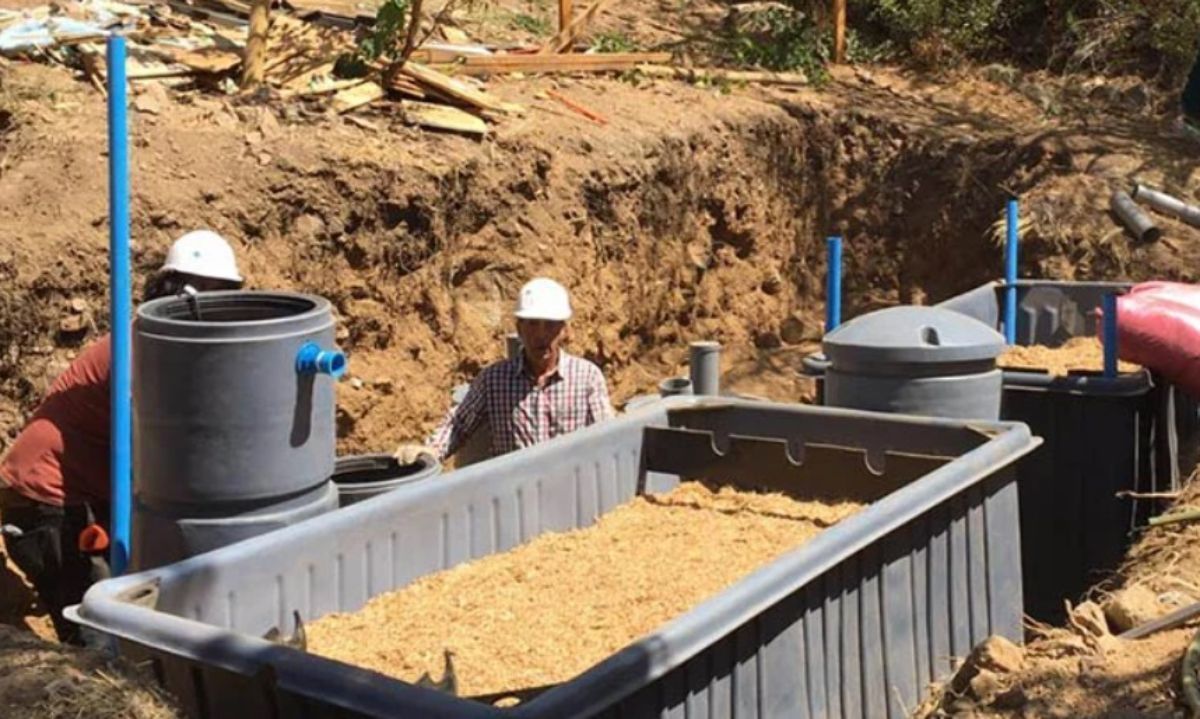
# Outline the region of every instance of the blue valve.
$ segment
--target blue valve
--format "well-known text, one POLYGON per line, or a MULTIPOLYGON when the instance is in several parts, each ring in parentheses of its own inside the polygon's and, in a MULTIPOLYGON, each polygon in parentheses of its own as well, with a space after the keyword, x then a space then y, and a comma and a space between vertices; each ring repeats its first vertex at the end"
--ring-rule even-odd
POLYGON ((337 380, 345 374, 347 366, 345 354, 338 350, 323 350, 314 342, 310 341, 301 346, 296 358, 296 371, 301 374, 326 374, 337 380))

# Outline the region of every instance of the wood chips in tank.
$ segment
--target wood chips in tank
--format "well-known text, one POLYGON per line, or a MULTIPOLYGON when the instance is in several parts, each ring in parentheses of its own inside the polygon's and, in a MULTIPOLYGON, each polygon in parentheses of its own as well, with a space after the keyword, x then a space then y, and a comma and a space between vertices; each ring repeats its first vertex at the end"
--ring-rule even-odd
POLYGON ((637 497, 601 517, 592 527, 540 536, 519 547, 422 578, 408 587, 376 597, 358 612, 325 616, 308 627, 308 651, 412 682, 424 672, 441 679, 445 650, 453 651, 459 696, 475 696, 538 687, 566 681, 693 607, 862 507, 853 501, 835 504, 798 500, 782 494, 763 494, 687 481, 668 494, 637 497))

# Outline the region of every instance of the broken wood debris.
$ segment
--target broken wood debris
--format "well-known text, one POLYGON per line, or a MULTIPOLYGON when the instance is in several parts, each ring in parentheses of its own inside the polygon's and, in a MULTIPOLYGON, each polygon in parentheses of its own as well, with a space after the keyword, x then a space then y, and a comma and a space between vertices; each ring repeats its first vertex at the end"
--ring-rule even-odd
POLYGON ((809 84, 808 76, 798 72, 740 71, 717 68, 693 68, 659 65, 639 65, 635 69, 646 76, 669 77, 690 81, 706 80, 711 81, 741 82, 770 85, 804 85, 809 84))
POLYGON ((382 99, 385 95, 384 88, 375 82, 367 81, 352 87, 336 92, 332 98, 331 105, 338 114, 343 114, 382 99))
POLYGON ((487 126, 482 118, 455 107, 416 101, 405 101, 402 105, 404 120, 410 124, 436 129, 481 136, 487 133, 487 126))
POLYGON ((562 52, 569 49, 577 37, 586 27, 601 9, 612 2, 612 0, 596 0, 580 16, 571 21, 570 25, 558 33, 545 45, 539 50, 539 54, 550 54, 562 52))
POLYGON ((573 111, 602 126, 608 124, 608 120, 602 115, 552 90, 547 90, 546 95, 551 98, 554 99, 573 111))
POLYGON ((520 106, 504 102, 461 81, 426 66, 411 61, 404 64, 399 70, 401 74, 410 78, 417 82, 453 99, 474 107, 499 113, 516 114, 523 110, 520 106))
POLYGON ((459 57, 454 59, 454 64, 446 67, 460 74, 473 75, 483 75, 507 73, 561 73, 584 72, 594 73, 631 70, 642 64, 661 64, 671 61, 671 53, 612 53, 580 54, 568 53, 552 55, 529 55, 523 54, 459 57))

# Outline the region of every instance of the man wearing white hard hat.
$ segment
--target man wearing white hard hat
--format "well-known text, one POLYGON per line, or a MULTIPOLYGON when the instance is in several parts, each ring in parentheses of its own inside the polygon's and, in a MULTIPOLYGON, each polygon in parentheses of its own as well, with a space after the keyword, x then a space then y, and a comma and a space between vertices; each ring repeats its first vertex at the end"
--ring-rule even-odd
POLYGON ((543 442, 610 418, 614 415, 604 375, 595 364, 561 349, 569 334, 568 321, 572 314, 568 293, 562 285, 548 278, 535 278, 521 288, 514 314, 522 346, 520 357, 500 361, 486 367, 474 381, 464 400, 450 412, 425 445, 408 443, 397 449, 395 455, 401 463, 414 463, 421 454, 431 455, 440 461, 454 454, 485 420, 490 424, 492 437, 491 454, 495 456, 543 442))
MULTIPOLYGON (((0 516, 7 552, 33 585, 48 610, 60 640, 75 645, 83 641, 78 627, 61 616, 64 607, 80 602, 88 586, 109 574, 106 559, 110 488, 109 470, 111 338, 107 333, 83 349, 67 369, 52 383, 50 390, 0 462, 0 516)), ((147 282, 143 297, 148 300, 192 290, 198 292, 241 287, 242 280, 232 248, 221 236, 207 230, 184 234, 173 244, 161 269, 147 282)))

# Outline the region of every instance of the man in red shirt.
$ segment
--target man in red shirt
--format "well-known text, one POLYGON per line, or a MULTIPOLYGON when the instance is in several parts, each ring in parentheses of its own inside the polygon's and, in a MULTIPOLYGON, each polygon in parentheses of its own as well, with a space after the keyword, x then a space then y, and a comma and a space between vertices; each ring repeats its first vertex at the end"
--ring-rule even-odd
MULTIPOLYGON (((89 585, 109 575, 105 554, 109 521, 110 478, 109 474, 111 337, 107 334, 86 347, 56 381, 0 463, 0 516, 9 555, 28 578, 51 617, 61 642, 82 644, 79 628, 62 617, 63 608, 79 602, 89 585)), ((190 287, 197 292, 241 287, 242 281, 231 246, 218 235, 207 230, 185 234, 174 243, 161 270, 146 284, 145 300, 178 294, 190 287)))

